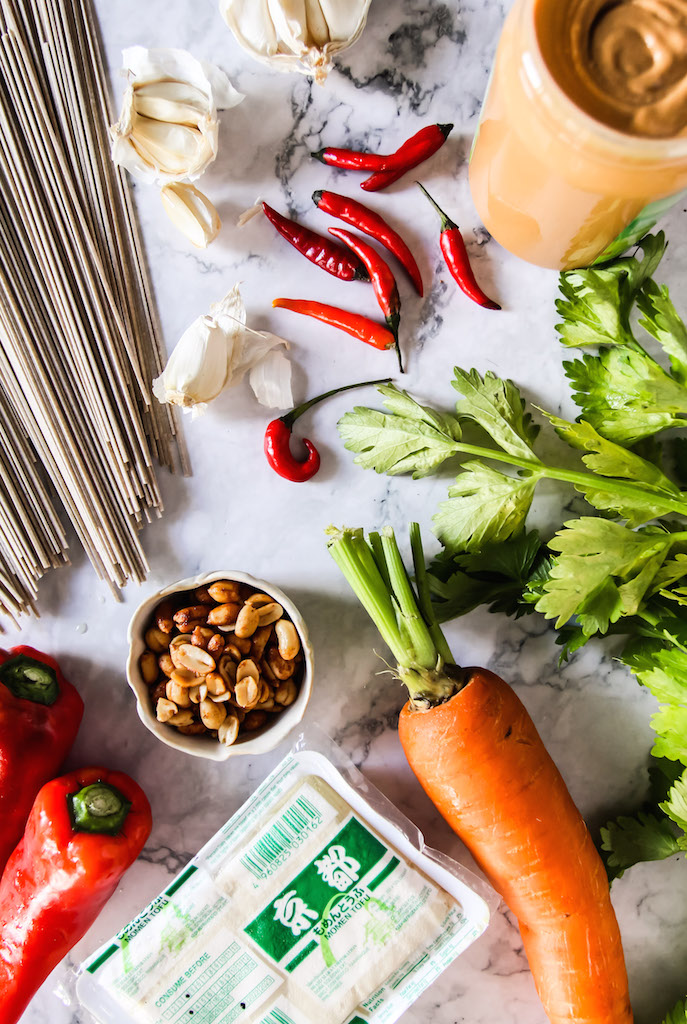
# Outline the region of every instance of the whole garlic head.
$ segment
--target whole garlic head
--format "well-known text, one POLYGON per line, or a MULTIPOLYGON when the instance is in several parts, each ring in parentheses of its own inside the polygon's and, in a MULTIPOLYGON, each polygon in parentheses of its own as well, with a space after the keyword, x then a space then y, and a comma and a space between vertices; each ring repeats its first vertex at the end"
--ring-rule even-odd
POLYGON ((147 49, 136 46, 123 51, 123 62, 129 81, 118 122, 110 128, 113 160, 142 181, 164 185, 174 182, 196 180, 217 155, 218 130, 217 110, 235 106, 243 99, 220 69, 200 62, 186 51, 177 49, 147 49))
POLYGON ((320 83, 324 81, 332 66, 332 56, 353 44, 364 29, 371 0, 219 0, 220 11, 241 46, 255 58, 281 71, 297 71, 312 76, 320 83))

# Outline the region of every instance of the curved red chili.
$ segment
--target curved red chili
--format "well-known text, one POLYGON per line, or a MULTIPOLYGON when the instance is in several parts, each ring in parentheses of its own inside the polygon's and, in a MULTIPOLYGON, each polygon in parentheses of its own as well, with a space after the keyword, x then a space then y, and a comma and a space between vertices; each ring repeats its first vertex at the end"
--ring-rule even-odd
POLYGON ((293 423, 304 413, 314 405, 335 394, 360 387, 389 383, 390 377, 379 380, 361 382, 333 389, 303 403, 283 416, 270 422, 265 430, 264 449, 269 465, 282 477, 293 482, 305 482, 316 474, 320 466, 320 456, 315 446, 309 439, 303 438, 302 442, 306 447, 308 454, 304 460, 297 459, 290 450, 290 442, 293 423))
POLYGON ((327 147, 312 153, 312 157, 327 165, 341 169, 354 170, 375 171, 383 169, 385 161, 389 160, 391 155, 375 154, 343 148, 327 147))
POLYGON ((329 233, 342 241, 360 258, 368 273, 381 309, 384 314, 386 322, 394 336, 400 372, 404 373, 398 337, 398 331, 400 320, 400 299, 395 278, 388 265, 368 243, 344 229, 330 228, 329 233))
POLYGON ((421 183, 417 182, 422 191, 440 215, 441 219, 441 229, 440 244, 444 258, 451 275, 464 293, 473 301, 483 307, 489 309, 500 310, 501 306, 488 297, 477 283, 471 268, 467 251, 462 235, 457 225, 445 214, 421 183))
POLYGON ((278 298, 272 302, 273 307, 284 308, 314 318, 339 329, 378 349, 383 350, 394 347, 395 341, 393 334, 387 327, 365 316, 347 311, 318 301, 278 298))
POLYGON ((367 191, 377 191, 387 187, 397 180, 410 170, 422 163, 430 157, 442 147, 453 128, 453 124, 435 124, 422 129, 409 139, 393 154, 385 162, 383 168, 377 171, 361 183, 361 188, 367 191))
POLYGON ((420 271, 416 261, 404 240, 381 216, 358 201, 330 191, 319 190, 312 193, 312 197, 315 204, 319 209, 355 227, 376 240, 395 256, 408 273, 419 295, 423 297, 423 286, 420 271))
POLYGON ((283 216, 263 201, 262 206, 266 216, 276 229, 289 243, 314 264, 341 280, 347 281, 358 280, 367 280, 367 274, 360 261, 352 257, 346 249, 334 243, 329 239, 283 216))

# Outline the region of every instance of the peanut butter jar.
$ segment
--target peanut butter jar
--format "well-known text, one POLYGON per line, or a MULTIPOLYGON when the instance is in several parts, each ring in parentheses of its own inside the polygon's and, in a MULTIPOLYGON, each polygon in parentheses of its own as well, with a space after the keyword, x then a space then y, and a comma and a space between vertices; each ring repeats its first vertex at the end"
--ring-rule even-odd
POLYGON ((617 255, 639 239, 687 188, 687 0, 516 0, 504 24, 470 160, 470 184, 475 205, 488 230, 509 251, 533 264, 558 269, 580 267, 617 255))

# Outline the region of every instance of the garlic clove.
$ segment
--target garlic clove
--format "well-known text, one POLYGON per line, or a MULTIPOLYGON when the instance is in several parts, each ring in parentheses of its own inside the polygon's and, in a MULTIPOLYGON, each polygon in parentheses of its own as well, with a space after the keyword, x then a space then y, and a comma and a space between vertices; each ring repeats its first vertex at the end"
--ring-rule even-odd
POLYGON ((207 96, 199 89, 185 82, 163 81, 134 86, 133 103, 135 113, 155 120, 186 125, 198 128, 209 117, 207 96))
POLYGON ((135 115, 133 121, 131 136, 131 143, 139 156, 158 172, 175 175, 185 176, 203 163, 207 154, 207 143, 200 131, 187 125, 173 124, 135 115))
POLYGON ((176 405, 197 415, 205 411, 205 405, 220 394, 226 383, 228 367, 228 350, 226 333, 217 324, 211 316, 201 316, 185 331, 176 346, 161 376, 153 381, 153 393, 159 402, 176 405))
POLYGON ((193 185, 176 182, 163 187, 160 194, 165 211, 173 223, 189 240, 196 248, 206 248, 217 236, 221 227, 219 215, 210 200, 193 185))

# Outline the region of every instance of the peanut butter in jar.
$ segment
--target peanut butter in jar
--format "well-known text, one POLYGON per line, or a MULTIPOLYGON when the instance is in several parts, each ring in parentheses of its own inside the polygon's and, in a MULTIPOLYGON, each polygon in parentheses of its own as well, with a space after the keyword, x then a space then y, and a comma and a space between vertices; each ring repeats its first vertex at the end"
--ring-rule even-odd
POLYGON ((622 251, 646 231, 687 186, 687 0, 516 0, 502 33, 470 163, 470 180, 473 198, 484 223, 498 241, 515 254, 538 265, 560 269, 583 266, 622 251))

